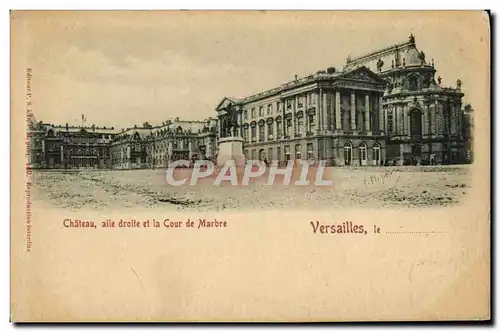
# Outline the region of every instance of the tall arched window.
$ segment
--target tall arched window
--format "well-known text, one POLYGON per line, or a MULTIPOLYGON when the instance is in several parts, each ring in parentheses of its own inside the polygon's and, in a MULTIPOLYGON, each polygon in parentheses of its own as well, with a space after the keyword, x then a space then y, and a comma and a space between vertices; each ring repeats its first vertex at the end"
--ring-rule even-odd
POLYGON ((367 164, 367 148, 365 143, 361 143, 359 147, 359 153, 360 161, 360 165, 364 165, 363 166, 367 164))
POLYGON ((344 165, 351 165, 352 159, 352 146, 350 143, 346 143, 344 146, 344 165))
POLYGON ((373 157, 374 163, 375 165, 379 165, 381 164, 381 160, 380 147, 378 143, 376 143, 373 147, 373 157))
POLYGON ((419 80, 418 76, 414 75, 413 75, 409 77, 408 78, 408 90, 412 91, 416 91, 419 90, 419 80))
POLYGON ((419 109, 412 109, 410 112, 410 134, 412 138, 416 139, 420 139, 422 136, 422 111, 419 109))

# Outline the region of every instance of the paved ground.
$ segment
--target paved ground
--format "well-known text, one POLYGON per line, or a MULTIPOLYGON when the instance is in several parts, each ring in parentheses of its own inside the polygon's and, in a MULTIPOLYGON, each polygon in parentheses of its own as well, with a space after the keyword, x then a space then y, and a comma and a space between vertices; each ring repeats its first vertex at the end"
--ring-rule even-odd
POLYGON ((471 185, 469 166, 426 166, 424 167, 335 167, 327 168, 326 177, 333 179, 333 185, 328 187, 303 187, 276 185, 267 187, 264 180, 251 183, 248 187, 239 186, 233 187, 227 184, 217 187, 212 185, 214 178, 207 179, 197 186, 172 187, 165 182, 165 169, 151 170, 99 171, 95 170, 75 171, 46 171, 38 170, 33 172, 32 200, 71 210, 119 208, 127 209, 160 208, 179 210, 193 210, 264 209, 286 208, 301 209, 330 209, 352 207, 423 207, 448 206, 458 203, 468 192, 471 185))

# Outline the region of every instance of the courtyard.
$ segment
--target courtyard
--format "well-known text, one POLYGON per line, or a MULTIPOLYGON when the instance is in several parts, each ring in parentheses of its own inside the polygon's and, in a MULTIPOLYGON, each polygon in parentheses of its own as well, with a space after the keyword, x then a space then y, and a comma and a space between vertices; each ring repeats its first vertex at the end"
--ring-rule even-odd
POLYGON ((306 209, 324 210, 346 208, 399 208, 451 206, 460 202, 469 193, 471 186, 470 165, 459 165, 455 166, 412 166, 390 167, 328 167, 325 171, 325 178, 332 179, 332 185, 321 187, 312 185, 306 186, 284 185, 278 181, 273 185, 267 185, 263 179, 251 180, 249 186, 231 186, 227 180, 219 186, 213 186, 213 178, 206 178, 195 186, 186 185, 175 187, 168 184, 165 179, 165 169, 121 170, 33 170, 32 179, 32 199, 34 203, 47 204, 58 208, 72 210, 140 209, 157 208, 168 210, 212 211, 257 209, 261 210, 282 209, 306 209))

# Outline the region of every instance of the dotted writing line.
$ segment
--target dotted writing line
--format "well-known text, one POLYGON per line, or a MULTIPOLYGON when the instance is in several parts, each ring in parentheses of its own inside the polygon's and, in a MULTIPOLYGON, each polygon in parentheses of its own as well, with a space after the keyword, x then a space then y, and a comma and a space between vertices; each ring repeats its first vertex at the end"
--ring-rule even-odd
POLYGON ((425 234, 423 235, 434 234, 446 234, 446 232, 427 231, 389 231, 384 233, 389 234, 413 234, 420 235, 425 234))

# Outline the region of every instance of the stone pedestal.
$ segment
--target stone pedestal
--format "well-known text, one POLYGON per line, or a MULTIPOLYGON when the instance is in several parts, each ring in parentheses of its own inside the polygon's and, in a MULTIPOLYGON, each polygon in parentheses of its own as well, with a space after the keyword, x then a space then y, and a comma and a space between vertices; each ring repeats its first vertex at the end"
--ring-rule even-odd
POLYGON ((241 167, 245 166, 245 157, 243 153, 243 139, 239 137, 226 137, 219 139, 218 145, 217 166, 222 166, 229 160, 234 160, 236 166, 241 167))

